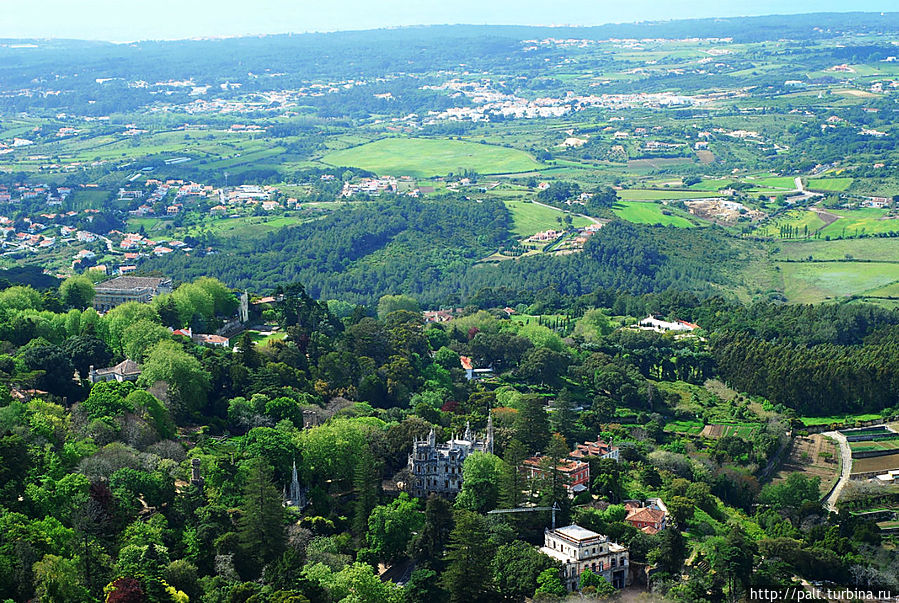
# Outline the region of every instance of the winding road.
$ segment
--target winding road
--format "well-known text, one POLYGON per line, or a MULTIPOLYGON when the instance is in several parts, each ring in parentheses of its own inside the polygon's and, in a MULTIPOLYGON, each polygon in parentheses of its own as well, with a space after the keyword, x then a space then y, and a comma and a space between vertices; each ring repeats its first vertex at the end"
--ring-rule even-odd
POLYGON ((843 434, 837 431, 830 431, 820 434, 834 440, 839 444, 840 450, 840 458, 841 464, 839 480, 828 494, 824 501, 827 509, 833 512, 837 511, 836 504, 842 492, 842 489, 849 480, 852 463, 851 451, 848 442, 843 434))

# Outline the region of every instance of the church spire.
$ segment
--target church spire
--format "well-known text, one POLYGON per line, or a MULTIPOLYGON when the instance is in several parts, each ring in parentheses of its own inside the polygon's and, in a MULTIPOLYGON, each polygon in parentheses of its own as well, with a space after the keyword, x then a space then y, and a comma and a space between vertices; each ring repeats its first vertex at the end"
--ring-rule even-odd
POLYGON ((470 421, 466 421, 466 429, 463 436, 463 439, 467 441, 472 441, 472 435, 470 425, 470 421))
POLYGON ((301 487, 299 483, 295 460, 294 460, 292 468, 292 478, 289 490, 289 496, 287 496, 287 505, 302 509, 307 505, 305 492, 301 487))
POLYGON ((492 412, 488 411, 487 431, 486 440, 486 452, 493 454, 494 450, 494 430, 493 425, 492 412))

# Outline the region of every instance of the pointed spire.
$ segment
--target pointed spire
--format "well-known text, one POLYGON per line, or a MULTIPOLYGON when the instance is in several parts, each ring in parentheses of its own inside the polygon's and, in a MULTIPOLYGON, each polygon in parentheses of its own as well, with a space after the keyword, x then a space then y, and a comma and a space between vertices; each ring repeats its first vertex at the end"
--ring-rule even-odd
POLYGON ((429 432, 427 441, 430 446, 435 446, 436 444, 436 437, 435 432, 433 427, 432 427, 429 432))
POLYGON ((472 437, 470 425, 470 421, 466 421, 466 428, 464 434, 463 439, 467 441, 471 441, 472 437))
POLYGON ((488 411, 487 431, 486 442, 486 452, 493 454, 494 450, 494 429, 493 425, 492 412, 488 411))

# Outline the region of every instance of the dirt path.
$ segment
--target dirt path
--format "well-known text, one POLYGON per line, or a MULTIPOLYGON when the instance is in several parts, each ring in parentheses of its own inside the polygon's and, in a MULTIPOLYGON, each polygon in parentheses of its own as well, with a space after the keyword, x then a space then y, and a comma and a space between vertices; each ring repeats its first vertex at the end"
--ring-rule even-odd
POLYGON ((845 436, 837 431, 823 432, 822 435, 830 438, 836 441, 839 445, 840 449, 841 471, 839 480, 825 499, 826 508, 831 511, 836 512, 836 504, 841 494, 843 488, 849 480, 852 464, 851 451, 845 436))
MULTIPOLYGON (((573 216, 584 218, 589 220, 595 224, 602 226, 605 224, 595 217, 579 214, 572 213, 573 216)), ((563 213, 565 213, 565 210, 534 200, 533 199, 532 203, 563 213)))
POLYGON ((831 213, 817 208, 811 208, 825 224, 823 228, 827 226, 840 219, 840 216, 831 213))

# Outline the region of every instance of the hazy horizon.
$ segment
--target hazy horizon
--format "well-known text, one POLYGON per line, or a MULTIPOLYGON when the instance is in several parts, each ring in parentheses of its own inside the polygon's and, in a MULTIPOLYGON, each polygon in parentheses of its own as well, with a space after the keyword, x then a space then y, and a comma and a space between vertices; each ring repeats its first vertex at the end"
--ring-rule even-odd
POLYGON ((780 1, 769 0, 726 2, 711 0, 672 0, 660 6, 658 0, 635 0, 625 5, 604 0, 590 3, 563 0, 550 6, 543 2, 496 0, 488 4, 468 0, 446 3, 387 0, 368 2, 361 0, 339 0, 323 5, 306 1, 262 0, 251 5, 230 0, 199 0, 187 4, 173 0, 157 0, 151 10, 135 1, 92 0, 76 3, 59 0, 0 0, 0 39, 75 39, 119 42, 143 40, 167 40, 363 30, 413 26, 446 25, 594 26, 610 24, 702 18, 726 18, 771 15, 797 15, 825 12, 876 12, 897 10, 892 0, 858 0, 850 5, 844 0, 797 0, 788 8, 780 1))

